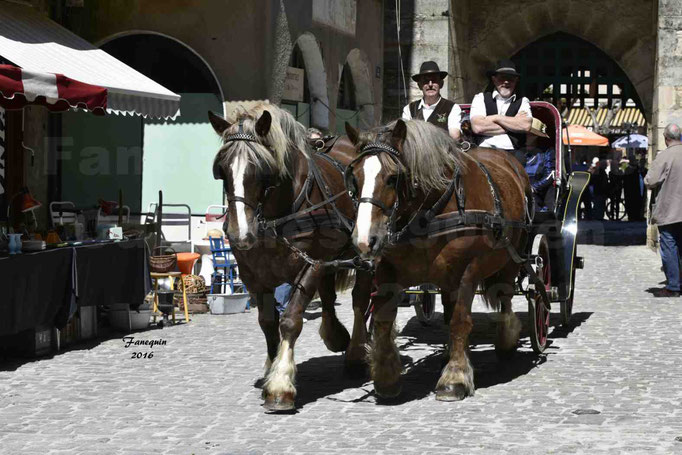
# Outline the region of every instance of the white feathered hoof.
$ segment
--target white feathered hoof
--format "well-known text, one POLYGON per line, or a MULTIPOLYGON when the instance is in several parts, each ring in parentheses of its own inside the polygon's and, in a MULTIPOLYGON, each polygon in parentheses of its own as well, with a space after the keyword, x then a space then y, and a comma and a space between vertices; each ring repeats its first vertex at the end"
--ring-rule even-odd
POLYGON ((264 399, 263 407, 269 412, 273 413, 290 412, 295 410, 295 394, 288 392, 276 395, 267 393, 264 391, 263 395, 264 399))
POLYGON ((473 392, 470 393, 466 385, 462 384, 447 384, 436 389, 436 399, 439 401, 445 401, 449 402, 454 401, 460 401, 468 397, 473 395, 473 392))
POLYGON ((449 364, 444 368, 435 390, 437 400, 442 401, 460 401, 467 397, 474 395, 475 390, 473 374, 473 370, 467 358, 465 369, 454 367, 449 364))

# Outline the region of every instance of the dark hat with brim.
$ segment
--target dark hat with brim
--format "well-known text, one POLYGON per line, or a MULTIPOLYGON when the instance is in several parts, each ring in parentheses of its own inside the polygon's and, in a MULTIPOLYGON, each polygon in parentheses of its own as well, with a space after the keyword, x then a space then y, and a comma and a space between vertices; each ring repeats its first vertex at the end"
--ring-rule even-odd
POLYGON ((502 74, 514 76, 519 77, 522 75, 516 71, 516 67, 513 61, 506 59, 503 60, 499 60, 496 65, 495 69, 487 71, 487 76, 490 77, 497 74, 502 74))
POLYGON ((418 82, 420 77, 430 75, 438 74, 441 79, 445 79, 448 75, 448 73, 440 70, 436 62, 434 61, 426 61, 420 66, 420 70, 418 74, 413 75, 412 78, 415 82, 418 82))

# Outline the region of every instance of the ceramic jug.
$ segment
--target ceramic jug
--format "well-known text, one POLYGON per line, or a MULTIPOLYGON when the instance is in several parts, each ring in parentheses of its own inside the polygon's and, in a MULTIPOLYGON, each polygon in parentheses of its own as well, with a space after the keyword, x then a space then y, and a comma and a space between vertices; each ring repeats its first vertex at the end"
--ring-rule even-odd
POLYGON ((21 249, 22 245, 21 239, 22 233, 14 233, 12 234, 8 234, 9 238, 9 254, 12 255, 21 253, 21 249))

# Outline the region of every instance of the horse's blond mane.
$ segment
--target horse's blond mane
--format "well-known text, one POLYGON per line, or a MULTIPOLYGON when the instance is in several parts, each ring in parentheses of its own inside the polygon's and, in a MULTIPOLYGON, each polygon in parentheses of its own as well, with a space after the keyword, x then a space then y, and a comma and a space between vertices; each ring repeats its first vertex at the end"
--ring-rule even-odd
POLYGON ((246 107, 241 105, 230 115, 225 119, 232 125, 223 132, 223 140, 229 135, 238 133, 240 120, 244 132, 255 136, 262 147, 255 144, 243 141, 232 141, 224 144, 220 150, 222 163, 226 165, 235 154, 244 155, 250 164, 254 165, 259 172, 268 171, 276 174, 281 177, 291 177, 292 170, 290 165, 295 153, 302 153, 305 157, 310 156, 306 139, 306 128, 301 124, 287 111, 266 101, 246 107), (268 111, 272 117, 271 128, 264 138, 257 135, 255 129, 256 122, 264 112, 268 111))
MULTIPOLYGON (((402 147, 402 160, 411 179, 411 184, 415 184, 425 191, 443 191, 450 182, 450 176, 456 165, 463 169, 463 153, 446 131, 426 122, 418 120, 404 121, 407 127, 407 135, 402 147)), ((373 141, 386 142, 390 136, 390 130, 394 129, 398 120, 395 120, 383 127, 360 134, 359 149, 365 144, 373 141)), ((379 154, 382 166, 389 172, 398 172, 397 164, 385 154, 379 154)))

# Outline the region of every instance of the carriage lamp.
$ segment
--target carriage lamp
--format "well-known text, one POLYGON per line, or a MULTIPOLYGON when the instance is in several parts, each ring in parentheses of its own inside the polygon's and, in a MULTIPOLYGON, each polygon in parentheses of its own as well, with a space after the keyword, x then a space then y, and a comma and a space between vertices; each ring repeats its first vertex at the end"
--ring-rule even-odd
POLYGON ((35 229, 37 229, 37 219, 35 214, 35 210, 41 207, 42 205, 39 201, 34 198, 33 197, 27 187, 23 187, 19 192, 12 196, 12 197, 9 201, 7 208, 7 221, 9 226, 10 220, 10 211, 13 203, 15 199, 21 196, 21 200, 20 209, 21 213, 31 212, 33 216, 33 220, 35 225, 35 229))

